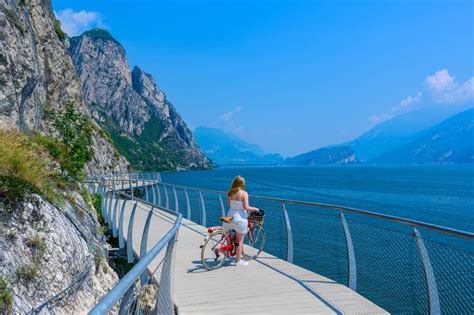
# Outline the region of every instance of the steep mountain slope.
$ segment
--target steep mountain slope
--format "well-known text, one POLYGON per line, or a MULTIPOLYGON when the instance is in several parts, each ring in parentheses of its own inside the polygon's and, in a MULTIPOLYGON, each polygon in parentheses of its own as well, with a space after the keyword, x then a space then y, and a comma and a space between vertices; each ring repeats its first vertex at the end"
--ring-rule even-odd
POLYGON ((86 102, 90 105, 94 118, 110 133, 114 143, 122 154, 126 156, 134 168, 145 170, 154 170, 184 168, 210 168, 210 163, 194 141, 192 134, 184 122, 150 75, 146 73, 136 66, 131 74, 128 64, 125 50, 120 43, 116 40, 105 30, 95 29, 70 39, 70 49, 77 72, 82 80, 82 87, 86 102))
MULTIPOLYGON (((0 129, 19 129, 29 134, 34 131, 50 134, 54 134, 54 129, 47 113, 63 111, 69 98, 74 100, 76 110, 89 116, 89 112, 83 101, 80 81, 74 70, 74 65, 66 48, 67 44, 63 34, 56 22, 50 1, 46 0, 36 1, 5 1, 1 0, 0 6, 0 129)), ((126 161, 115 154, 115 149, 109 140, 101 134, 100 127, 94 126, 93 139, 94 158, 89 164, 87 169, 89 173, 99 173, 126 170, 126 161)))
POLYGON ((355 164, 359 163, 354 152, 350 147, 346 146, 340 146, 338 147, 328 147, 322 148, 299 155, 285 160, 285 164, 292 165, 336 165, 355 164))
POLYGON ((351 147, 354 151, 358 159, 364 162, 371 160, 379 156, 388 151, 408 143, 418 137, 423 131, 441 121, 450 115, 451 111, 444 109, 431 110, 417 111, 399 115, 391 119, 377 125, 356 139, 348 143, 343 144, 351 147))
POLYGON ((411 142, 393 150, 387 152, 381 156, 373 160, 374 163, 409 164, 450 163, 474 163, 474 109, 470 109, 455 115, 427 130, 420 136, 411 142))
POLYGON ((273 165, 282 164, 283 158, 278 154, 265 154, 263 150, 257 145, 247 143, 238 137, 232 134, 226 133, 219 129, 206 127, 199 127, 195 129, 194 134, 196 140, 207 156, 209 156, 213 162, 219 165, 273 165))

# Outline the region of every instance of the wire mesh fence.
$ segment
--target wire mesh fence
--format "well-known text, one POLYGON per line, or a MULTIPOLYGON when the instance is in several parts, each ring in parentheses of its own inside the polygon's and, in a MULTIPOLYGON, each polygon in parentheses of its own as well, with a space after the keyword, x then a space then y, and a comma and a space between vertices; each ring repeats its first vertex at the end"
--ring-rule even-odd
MULTIPOLYGON (((160 192, 155 184, 149 185, 149 178, 153 178, 153 183, 159 177, 149 173, 144 181, 140 179, 134 182, 133 196, 129 184, 121 185, 125 181, 123 176, 118 179, 105 179, 88 186, 91 192, 99 192, 102 196, 102 216, 115 237, 119 237, 119 247, 124 249, 129 262, 135 261, 135 265, 101 301, 91 310, 90 314, 103 314, 113 310, 117 311, 121 314, 175 314, 175 308, 173 298, 173 261, 175 245, 182 215, 163 207, 158 206, 159 193, 168 194, 168 207, 179 205, 177 193, 175 200, 173 192, 171 196, 174 204, 170 203, 169 188, 160 192), (149 244, 149 233, 151 226, 159 222, 165 229, 154 229, 161 231, 155 244, 149 244), (124 187, 130 194, 120 191, 120 187, 124 187), (112 185, 107 187, 105 182, 112 185)), ((164 197, 162 202, 167 202, 164 197)))
MULTIPOLYGON (((264 227, 267 237, 264 251, 280 258, 288 260, 298 265, 351 288, 391 313, 402 314, 433 314, 437 313, 454 314, 474 314, 474 233, 452 230, 406 219, 391 217, 343 207, 263 197, 251 196, 251 203, 266 212, 264 227)), ((161 194, 161 200, 157 197, 156 202, 191 219, 195 223, 208 226, 220 225, 219 217, 223 213, 221 199, 224 206, 224 214, 228 210, 225 194, 221 192, 167 184, 152 179, 151 185, 155 185, 157 194, 161 194)))

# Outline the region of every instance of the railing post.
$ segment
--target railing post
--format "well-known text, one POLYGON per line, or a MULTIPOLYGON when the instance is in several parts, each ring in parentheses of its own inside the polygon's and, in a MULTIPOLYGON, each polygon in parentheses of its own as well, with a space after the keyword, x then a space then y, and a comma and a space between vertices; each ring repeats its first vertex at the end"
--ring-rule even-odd
POLYGON ((222 216, 226 216, 225 211, 224 205, 221 195, 219 195, 219 198, 221 210, 222 216))
MULTIPOLYGON (((149 229, 154 209, 152 207, 149 212, 147 216, 146 222, 144 227, 141 241, 140 250, 140 258, 144 257, 146 255, 147 251, 147 244, 149 229)), ((146 270, 141 274, 140 278, 141 284, 144 285, 148 282, 149 278, 148 273, 146 270)))
POLYGON ((162 206, 162 204, 161 191, 159 186, 157 183, 156 187, 157 189, 158 205, 161 206, 162 206))
POLYGON ((178 232, 173 236, 168 243, 165 256, 161 273, 160 282, 160 288, 158 291, 158 296, 155 309, 157 314, 174 314, 173 292, 172 265, 173 255, 178 232))
POLYGON ((102 207, 101 209, 102 217, 106 223, 107 219, 107 208, 109 201, 109 196, 110 192, 104 185, 104 197, 102 200, 102 207))
POLYGON ((152 203, 155 204, 156 204, 156 193, 155 188, 156 184, 153 183, 151 187, 152 191, 152 203))
POLYGON ((165 208, 168 209, 169 209, 169 198, 166 186, 164 184, 163 187, 165 194, 165 208))
POLYGON ((441 314, 440 302, 436 280, 427 249, 421 236, 420 232, 415 228, 413 230, 413 235, 415 238, 416 243, 418 252, 420 256, 422 262, 425 281, 427 286, 427 289, 429 312, 432 315, 437 315, 441 314))
POLYGON ((119 237, 119 248, 123 248, 125 246, 124 235, 124 231, 123 226, 124 222, 124 213, 127 201, 128 200, 124 199, 121 209, 119 217, 119 225, 118 231, 119 237))
POLYGON ((200 201, 201 207, 201 217, 202 215, 201 221, 201 225, 205 227, 206 227, 206 209, 204 200, 203 196, 201 192, 199 192, 200 201))
POLYGON ((355 291, 357 290, 357 276, 356 263, 354 249, 352 240, 349 228, 346 220, 344 214, 340 211, 340 218, 342 226, 344 231, 346 243, 348 259, 348 287, 355 291))
POLYGON ((105 209, 107 194, 105 186, 101 186, 101 209, 97 209, 101 211, 102 217, 103 218, 105 217, 104 213, 105 209))
POLYGON ((111 219, 112 225, 112 234, 114 238, 117 237, 117 210, 119 201, 119 197, 117 194, 115 204, 114 203, 114 208, 112 214, 112 221, 111 219))
POLYGON ((149 202, 149 197, 148 190, 146 182, 144 186, 145 195, 144 198, 145 196, 144 200, 148 202, 149 202))
POLYGON ((184 189, 185 196, 186 200, 187 208, 187 219, 190 220, 191 220, 191 209, 188 193, 186 189, 184 189))
POLYGON ((175 187, 173 185, 173 189, 175 204, 175 210, 178 214, 179 210, 179 206, 177 194, 175 187))
POLYGON ((293 261, 293 242, 291 226, 290 221, 285 204, 282 203, 282 209, 284 217, 286 229, 287 241, 287 256, 286 260, 292 263, 293 261))
POLYGON ((106 221, 110 229, 111 228, 112 228, 111 218, 112 212, 112 203, 114 199, 115 195, 114 191, 111 191, 111 196, 109 202, 109 204, 107 210, 107 216, 106 221))
POLYGON ((134 259, 133 244, 133 228, 135 212, 137 207, 137 202, 135 202, 134 206, 133 206, 128 226, 127 241, 127 255, 128 263, 133 263, 134 259))

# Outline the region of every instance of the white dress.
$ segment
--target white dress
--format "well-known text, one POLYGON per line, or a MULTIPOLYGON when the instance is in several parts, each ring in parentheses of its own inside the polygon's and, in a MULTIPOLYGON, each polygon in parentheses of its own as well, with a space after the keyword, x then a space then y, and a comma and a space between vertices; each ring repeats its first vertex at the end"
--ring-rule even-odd
POLYGON ((232 229, 239 233, 243 234, 247 233, 248 225, 248 216, 246 211, 244 210, 242 201, 234 200, 230 200, 230 209, 227 215, 233 217, 232 222, 224 224, 224 228, 228 231, 232 229))

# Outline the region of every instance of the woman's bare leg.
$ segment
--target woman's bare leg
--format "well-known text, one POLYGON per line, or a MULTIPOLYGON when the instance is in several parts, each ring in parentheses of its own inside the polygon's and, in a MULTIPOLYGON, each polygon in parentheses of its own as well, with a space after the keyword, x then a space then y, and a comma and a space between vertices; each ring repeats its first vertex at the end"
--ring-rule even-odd
POLYGON ((243 242, 245 235, 246 234, 236 233, 236 242, 238 243, 238 247, 236 249, 236 262, 240 261, 242 252, 243 244, 243 242))

